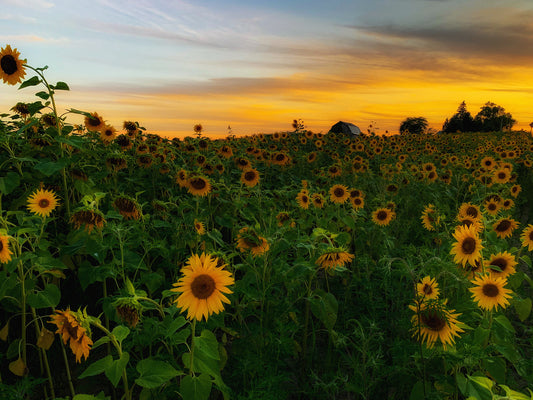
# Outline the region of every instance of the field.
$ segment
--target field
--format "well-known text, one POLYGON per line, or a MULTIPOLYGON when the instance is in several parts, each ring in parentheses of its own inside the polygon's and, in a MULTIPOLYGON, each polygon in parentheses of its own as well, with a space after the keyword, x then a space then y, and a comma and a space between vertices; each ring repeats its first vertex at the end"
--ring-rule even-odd
POLYGON ((294 131, 210 140, 197 125, 189 138, 168 140, 152 134, 135 121, 125 121, 121 131, 109 126, 100 114, 72 109, 59 116, 54 98, 69 87, 63 81, 51 86, 44 78, 44 69, 33 69, 37 75, 23 82, 22 87, 45 86, 35 103, 15 106, 12 113, 0 115, 0 352, 2 356, 0 392, 3 399, 438 399, 533 399, 531 252, 533 248, 533 217, 530 210, 533 193, 533 137, 527 132, 464 133, 435 135, 355 136, 314 133, 297 126, 294 131), (77 127, 67 122, 70 114, 83 115, 86 124, 77 127))

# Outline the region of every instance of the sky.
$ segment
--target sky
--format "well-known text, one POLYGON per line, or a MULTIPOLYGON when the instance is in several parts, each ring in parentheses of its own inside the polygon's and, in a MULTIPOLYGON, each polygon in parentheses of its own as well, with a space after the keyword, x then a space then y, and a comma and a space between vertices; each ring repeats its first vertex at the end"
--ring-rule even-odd
MULTIPOLYGON (((201 123, 206 136, 218 137, 231 131, 234 135, 291 131, 293 119, 301 119, 309 131, 326 133, 339 120, 355 123, 365 132, 371 124, 376 133, 397 133, 401 122, 408 117, 425 117, 432 129, 440 130, 445 119, 452 116, 463 100, 473 117, 488 100, 504 107, 517 121, 515 128, 529 131, 533 116, 533 0, 284 0, 131 0, 0 0, 0 47, 16 47, 31 67, 49 66, 45 76, 49 82, 65 81, 70 87, 70 92, 56 92, 56 104, 63 110, 71 108, 98 113, 119 131, 126 120, 137 121, 150 132, 169 137, 192 135, 194 124, 201 123)), ((0 88, 0 113, 7 112, 17 101, 35 101, 36 86, 22 89, 2 84, 0 88)), ((66 122, 80 123, 79 116, 69 115, 66 122)))

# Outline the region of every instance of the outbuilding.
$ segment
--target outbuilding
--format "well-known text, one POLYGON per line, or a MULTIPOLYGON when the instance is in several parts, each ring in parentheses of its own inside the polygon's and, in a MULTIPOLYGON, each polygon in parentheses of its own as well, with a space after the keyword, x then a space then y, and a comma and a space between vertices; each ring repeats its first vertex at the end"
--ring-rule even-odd
POLYGON ((330 128, 330 132, 337 133, 343 133, 349 135, 359 135, 362 133, 361 132, 360 128, 353 124, 348 122, 339 121, 330 128))

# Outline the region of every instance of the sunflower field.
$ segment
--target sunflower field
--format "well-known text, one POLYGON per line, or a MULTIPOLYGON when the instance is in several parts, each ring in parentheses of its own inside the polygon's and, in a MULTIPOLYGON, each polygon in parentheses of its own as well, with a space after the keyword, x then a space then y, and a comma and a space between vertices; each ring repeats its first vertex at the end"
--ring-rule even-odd
POLYGON ((100 114, 70 108, 61 115, 56 105, 68 84, 47 82, 44 68, 33 68, 8 45, 0 50, 2 90, 37 88, 35 103, 19 103, 0 116, 0 393, 2 399, 161 399, 415 399, 533 399, 532 279, 533 219, 530 201, 533 195, 533 138, 526 132, 463 133, 434 135, 354 136, 314 133, 298 125, 294 131, 210 140, 197 124, 188 138, 170 140, 150 133, 136 121, 125 121, 120 130, 107 124, 100 114), (69 123, 69 117, 83 120, 81 125, 69 123))

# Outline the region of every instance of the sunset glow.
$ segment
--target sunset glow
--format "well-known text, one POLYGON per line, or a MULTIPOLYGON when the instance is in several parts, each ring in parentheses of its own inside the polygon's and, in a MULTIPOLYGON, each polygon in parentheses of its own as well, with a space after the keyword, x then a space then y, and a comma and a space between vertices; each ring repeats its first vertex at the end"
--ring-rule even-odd
MULTIPOLYGON (((533 78, 531 74, 533 39, 533 3, 529 0, 511 0, 504 3, 493 0, 385 0, 265 2, 218 1, 116 1, 104 0, 72 2, 49 0, 7 0, 2 5, 0 44, 16 47, 31 66, 50 66, 46 76, 53 82, 60 80, 68 83, 72 91, 57 93, 58 107, 97 112, 119 130, 124 120, 136 120, 150 132, 168 136, 192 135, 193 124, 202 123, 206 135, 216 137, 228 133, 228 125, 235 135, 292 130, 292 119, 302 119, 309 130, 326 132, 339 120, 356 123, 364 132, 371 123, 378 133, 397 133, 401 121, 407 117, 424 116, 435 131, 440 130, 445 119, 453 115, 463 100, 474 117, 484 103, 491 101, 502 106, 518 121, 513 128, 528 130, 533 118, 533 78)), ((17 101, 35 101, 33 88, 21 89, 4 85, 0 90, 0 113, 7 113, 17 101)), ((73 116, 68 120, 76 124, 78 117, 73 116)))

